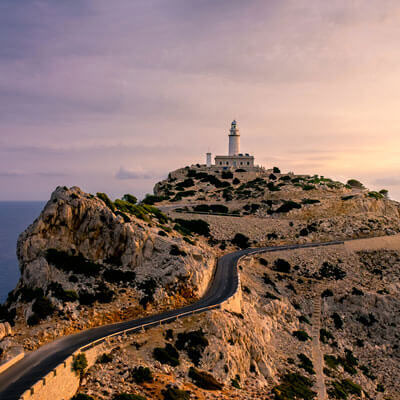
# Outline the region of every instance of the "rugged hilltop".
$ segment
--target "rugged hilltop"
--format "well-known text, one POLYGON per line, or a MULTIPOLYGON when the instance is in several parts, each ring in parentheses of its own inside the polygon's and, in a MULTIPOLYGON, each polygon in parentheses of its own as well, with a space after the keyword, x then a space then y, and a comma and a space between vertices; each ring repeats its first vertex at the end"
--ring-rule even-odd
POLYGON ((274 252, 247 258, 240 263, 241 289, 241 312, 215 310, 141 333, 111 349, 85 374, 80 391, 91 399, 114 399, 118 393, 136 394, 148 399, 316 399, 322 381, 330 399, 399 399, 398 312, 400 308, 400 241, 383 242, 373 238, 380 236, 395 238, 400 231, 400 204, 387 198, 387 191, 371 192, 355 179, 343 184, 321 176, 298 175, 260 168, 227 170, 195 165, 171 172, 167 179, 156 184, 154 192, 138 204, 131 194, 113 202, 104 194, 90 195, 77 188, 57 188, 38 219, 21 235, 17 246, 22 278, 1 310, 1 318, 14 324, 14 333, 0 342, 5 355, 16 344, 31 350, 55 337, 92 326, 133 318, 193 302, 203 294, 211 278, 217 257, 240 248, 363 238, 372 238, 357 245, 341 244, 321 248, 274 252))

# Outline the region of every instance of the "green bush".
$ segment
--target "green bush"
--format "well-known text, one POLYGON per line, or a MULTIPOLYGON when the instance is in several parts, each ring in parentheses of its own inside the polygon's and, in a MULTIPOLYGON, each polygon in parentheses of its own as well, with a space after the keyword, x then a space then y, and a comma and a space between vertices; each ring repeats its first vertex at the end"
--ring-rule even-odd
POLYGON ((192 220, 176 219, 175 222, 180 225, 179 226, 183 228, 190 233, 193 233, 201 235, 208 237, 210 234, 210 227, 208 223, 206 221, 202 220, 192 220))
POLYGON ((334 340, 334 335, 333 337, 332 333, 327 330, 323 328, 321 329, 320 330, 320 341, 325 344, 326 344, 330 341, 328 340, 334 340))
POLYGON ((302 200, 302 204, 306 204, 304 205, 311 204, 315 204, 320 203, 320 200, 314 199, 306 199, 308 198, 302 200))
POLYGON ((315 374, 312 361, 305 355, 305 354, 301 353, 297 355, 300 361, 299 367, 303 369, 310 374, 315 374))
POLYGON ((312 325, 311 324, 308 318, 302 315, 298 317, 299 322, 302 323, 307 323, 308 325, 312 325))
POLYGON ((273 269, 278 272, 287 273, 289 273, 291 269, 290 263, 283 259, 281 259, 279 258, 274 261, 274 267, 273 269))
POLYGON ((305 184, 307 185, 303 185, 302 188, 303 190, 308 191, 315 189, 315 186, 313 185, 305 184))
POLYGON ((243 234, 241 233, 237 233, 231 241, 232 244, 237 246, 242 249, 244 249, 250 247, 249 238, 243 234))
POLYGON ((337 368, 340 363, 339 359, 332 355, 324 355, 324 359, 325 363, 329 368, 333 369, 337 369, 337 368))
POLYGON ((327 390, 329 395, 336 399, 342 399, 346 400, 351 393, 355 395, 360 396, 362 392, 361 386, 355 383, 348 379, 345 379, 340 381, 332 381, 331 383, 332 387, 327 390))
POLYGON ((275 387, 274 387, 272 391, 275 397, 275 400, 297 400, 301 399, 306 400, 311 400, 315 398, 316 394, 315 392, 311 390, 313 383, 311 380, 299 374, 295 373, 287 373, 281 380, 281 384, 275 387))
POLYGON ((281 173, 280 169, 278 167, 274 166, 273 169, 273 173, 281 173))
POLYGON ((346 276, 346 272, 337 266, 333 265, 328 262, 324 262, 319 270, 319 276, 322 278, 333 278, 336 280, 341 280, 346 276))
POLYGON ((241 389, 240 383, 238 379, 236 378, 232 379, 231 378, 231 383, 232 387, 233 387, 237 389, 241 389))
POLYGON ((373 198, 377 200, 385 198, 384 197, 384 195, 380 193, 375 191, 370 191, 372 192, 368 192, 368 197, 369 197, 373 198))
POLYGON ((158 202, 160 202, 164 200, 164 197, 160 196, 150 195, 151 194, 146 194, 145 198, 143 199, 141 203, 149 205, 153 205, 158 202))
POLYGON ((136 204, 137 202, 137 198, 134 196, 130 194, 125 194, 122 198, 122 200, 127 202, 131 204, 136 204))
POLYGON ((96 194, 99 199, 103 201, 106 205, 107 206, 113 211, 115 211, 115 206, 114 204, 107 195, 107 194, 99 192, 96 194))
POLYGON ((197 205, 193 207, 193 211, 200 212, 209 212, 210 210, 209 205, 205 204, 199 204, 201 205, 197 205))
POLYGON ((48 285, 47 292, 47 293, 51 292, 52 296, 55 297, 64 302, 73 302, 78 300, 78 296, 76 292, 71 290, 64 290, 64 289, 60 283, 56 282, 52 282, 48 285))
POLYGON ((231 171, 222 171, 222 174, 221 175, 222 179, 232 179, 233 177, 233 175, 231 171))
POLYGON ((311 340, 311 338, 308 334, 308 333, 302 330, 297 330, 292 333, 292 335, 298 339, 300 341, 304 342, 308 340, 311 340))
POLYGON ((162 390, 162 395, 164 396, 164 400, 190 400, 190 392, 178 389, 177 387, 167 386, 166 389, 162 390))
POLYGON ((364 185, 359 181, 355 179, 352 179, 348 180, 346 184, 352 188, 364 189, 364 185))
POLYGON ((137 383, 140 384, 146 382, 153 382, 153 377, 152 373, 148 367, 139 366, 132 369, 131 374, 132 379, 137 383))
POLYGON ((293 201, 286 201, 276 210, 274 211, 277 213, 286 213, 292 210, 293 209, 300 209, 302 205, 293 201))
POLYGON ((200 388, 207 390, 220 390, 223 388, 223 384, 219 383, 212 375, 206 372, 200 371, 192 367, 190 367, 188 376, 193 380, 194 384, 200 388))
POLYGON ((168 343, 167 343, 165 347, 166 348, 162 348, 158 347, 153 350, 153 354, 154 358, 163 364, 167 364, 172 366, 176 366, 180 364, 179 358, 179 354, 175 347, 168 343))
POLYGON ((72 367, 72 370, 81 376, 83 376, 88 365, 87 359, 85 354, 83 353, 79 353, 78 355, 74 356, 72 367))
POLYGON ((229 208, 227 206, 220 204, 213 204, 209 206, 211 212, 216 213, 220 213, 225 214, 229 213, 229 208))

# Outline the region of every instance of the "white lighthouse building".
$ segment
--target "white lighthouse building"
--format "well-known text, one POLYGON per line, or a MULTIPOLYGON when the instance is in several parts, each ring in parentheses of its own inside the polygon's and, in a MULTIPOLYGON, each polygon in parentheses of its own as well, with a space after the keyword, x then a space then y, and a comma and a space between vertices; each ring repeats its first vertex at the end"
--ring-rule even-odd
MULTIPOLYGON (((229 144, 228 155, 217 155, 215 158, 215 166, 225 168, 239 168, 254 167, 254 157, 247 153, 240 153, 240 136, 239 131, 236 120, 231 123, 231 127, 229 133, 229 144)), ((209 166, 211 153, 207 153, 207 166, 209 166)))

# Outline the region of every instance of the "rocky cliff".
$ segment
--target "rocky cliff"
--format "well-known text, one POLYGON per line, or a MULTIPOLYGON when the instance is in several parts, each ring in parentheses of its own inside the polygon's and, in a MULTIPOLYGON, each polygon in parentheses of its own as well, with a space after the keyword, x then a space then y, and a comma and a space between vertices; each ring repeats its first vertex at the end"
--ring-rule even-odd
POLYGON ((119 208, 102 196, 98 197, 85 193, 78 188, 59 187, 54 192, 39 217, 21 235, 18 241, 17 251, 21 272, 21 278, 15 290, 10 294, 2 312, 9 321, 17 325, 15 340, 23 341, 26 348, 34 348, 39 344, 52 338, 75 330, 156 312, 188 303, 201 296, 207 287, 215 264, 215 254, 200 237, 189 239, 173 229, 171 224, 163 214, 150 206, 142 206, 120 201, 119 208), (32 327, 28 333, 23 327, 27 324, 32 327))

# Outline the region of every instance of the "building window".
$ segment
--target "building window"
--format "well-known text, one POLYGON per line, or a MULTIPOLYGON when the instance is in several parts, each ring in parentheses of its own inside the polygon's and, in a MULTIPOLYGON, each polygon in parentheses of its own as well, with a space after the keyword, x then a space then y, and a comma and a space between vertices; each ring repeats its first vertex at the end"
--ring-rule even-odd
POLYGON ((226 165, 229 165, 229 162, 227 160, 226 165))
POLYGON ((243 162, 240 162, 240 165, 243 165, 243 162))
POLYGON ((251 163, 247 162, 247 166, 248 165, 251 163))
POLYGON ((222 164, 221 160, 219 164, 222 165, 222 164))

